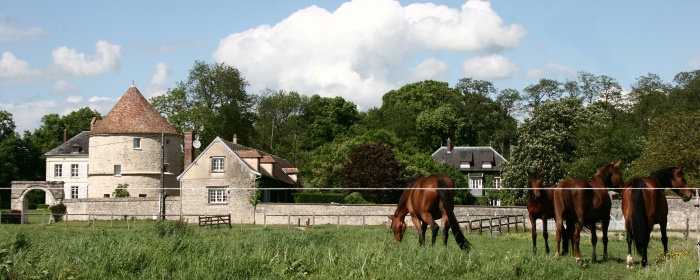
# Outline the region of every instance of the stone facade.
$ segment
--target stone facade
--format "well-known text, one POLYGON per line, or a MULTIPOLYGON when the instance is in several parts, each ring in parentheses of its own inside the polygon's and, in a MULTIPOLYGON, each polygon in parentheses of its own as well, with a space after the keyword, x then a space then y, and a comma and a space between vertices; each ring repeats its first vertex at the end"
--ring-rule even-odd
POLYGON ((90 137, 90 150, 89 159, 90 165, 88 177, 89 188, 87 197, 94 198, 103 198, 107 195, 111 195, 118 184, 128 184, 128 190, 131 196, 157 197, 160 195, 161 167, 163 160, 165 164, 164 185, 167 195, 178 195, 179 187, 176 177, 182 168, 180 160, 180 135, 142 134, 116 135, 94 135, 90 137), (138 148, 134 148, 135 137, 140 142, 138 148), (115 174, 115 168, 118 164, 120 168, 120 174, 115 174), (161 136, 165 142, 161 147, 161 136))

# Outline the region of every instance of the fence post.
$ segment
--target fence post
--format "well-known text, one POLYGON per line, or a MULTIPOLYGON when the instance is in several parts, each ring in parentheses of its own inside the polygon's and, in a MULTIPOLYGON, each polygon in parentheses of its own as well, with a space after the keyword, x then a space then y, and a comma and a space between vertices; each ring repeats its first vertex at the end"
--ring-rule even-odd
POLYGON ((263 212, 263 221, 265 230, 267 228, 266 217, 267 216, 265 212, 263 212))
POLYGON ((312 228, 315 229, 315 215, 312 216, 313 221, 313 225, 312 228))
POLYGON ((110 219, 110 227, 113 228, 113 214, 111 214, 110 219))
POLYGON ((362 229, 365 229, 365 215, 362 215, 362 229))
POLYGON ((337 218, 337 229, 339 229, 339 225, 340 221, 339 223, 340 219, 340 215, 338 215, 337 218))
POLYGON ((288 229, 291 229, 291 216, 289 215, 287 215, 288 219, 288 229))
POLYGON ((479 234, 482 235, 483 233, 483 219, 479 219, 479 234))

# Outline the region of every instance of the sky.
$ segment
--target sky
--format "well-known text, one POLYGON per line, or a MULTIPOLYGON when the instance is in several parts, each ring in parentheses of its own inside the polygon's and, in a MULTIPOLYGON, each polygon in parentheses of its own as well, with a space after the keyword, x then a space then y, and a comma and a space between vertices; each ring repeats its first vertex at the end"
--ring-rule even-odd
POLYGON ((249 84, 248 93, 257 94, 266 89, 292 91, 307 95, 338 96, 355 103, 361 111, 381 106, 382 94, 404 85, 429 79, 447 82, 452 86, 465 77, 489 81, 499 90, 510 88, 520 91, 544 78, 562 81, 575 79, 578 71, 613 77, 628 91, 638 78, 653 72, 669 83, 678 72, 700 70, 700 0, 660 1, 617 1, 435 0, 431 1, 359 0, 175 1, 22 1, 0 0, 0 109, 12 113, 17 132, 33 131, 41 125, 41 117, 52 113, 63 115, 87 106, 105 115, 133 83, 147 99, 164 93, 186 79, 195 62, 225 63, 239 70, 249 84))

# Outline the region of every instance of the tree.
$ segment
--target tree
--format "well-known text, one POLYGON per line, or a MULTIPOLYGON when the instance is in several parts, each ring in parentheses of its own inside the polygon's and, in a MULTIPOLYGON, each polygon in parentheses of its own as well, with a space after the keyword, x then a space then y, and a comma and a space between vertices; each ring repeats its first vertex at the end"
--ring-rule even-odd
POLYGON ((535 110, 544 102, 548 100, 556 100, 560 98, 563 91, 561 87, 561 83, 555 80, 544 78, 539 80, 538 84, 528 86, 523 90, 525 94, 523 98, 525 102, 525 107, 531 111, 531 112, 535 110))
POLYGON ((112 194, 113 197, 130 197, 130 194, 127 189, 129 185, 127 184, 118 184, 118 185, 112 194))
POLYGON ((245 89, 248 84, 237 69, 223 63, 217 64, 209 64, 197 60, 189 73, 187 81, 177 83, 176 88, 168 90, 165 95, 153 97, 150 102, 162 114, 180 131, 190 130, 198 132, 201 141, 205 143, 211 142, 215 137, 220 136, 228 139, 235 134, 241 142, 245 143, 252 139, 254 131, 253 124, 255 119, 254 106, 254 97, 247 94, 245 89))
POLYGON ((309 124, 307 128, 306 148, 310 148, 317 147, 325 143, 332 142, 335 138, 348 132, 352 126, 358 123, 361 119, 361 115, 357 109, 357 106, 353 103, 345 100, 341 97, 328 98, 317 95, 313 95, 308 101, 303 104, 302 113, 303 119, 309 124))
POLYGON ((353 192, 359 192, 365 200, 377 203, 397 203, 403 190, 391 188, 397 188, 406 187, 407 183, 403 175, 403 168, 392 151, 392 147, 379 143, 363 143, 353 149, 349 156, 347 161, 340 170, 340 183, 343 188, 346 188, 344 192, 348 195, 353 192), (362 188, 359 190, 353 190, 353 188, 362 188))
POLYGON ((682 167, 689 186, 696 186, 700 181, 700 172, 697 170, 700 165, 700 130, 696 129, 700 126, 700 111, 689 114, 675 114, 669 115, 655 119, 650 124, 650 128, 647 137, 648 142, 639 158, 632 162, 631 166, 625 175, 629 178, 635 177, 646 176, 653 171, 663 168, 673 166, 682 167))
POLYGON ((40 127, 34 130, 35 131, 27 136, 31 142, 37 145, 37 147, 42 154, 51 150, 63 143, 64 129, 69 139, 83 131, 89 131, 93 118, 98 119, 102 119, 101 114, 95 110, 88 107, 84 107, 80 109, 69 113, 63 116, 56 114, 48 114, 42 117, 40 127))
POLYGON ((257 120, 255 123, 256 137, 256 141, 253 141, 254 145, 273 154, 288 159, 294 165, 300 151, 300 144, 304 142, 304 132, 308 124, 304 120, 301 115, 304 102, 308 102, 309 97, 301 96, 296 92, 274 91, 267 89, 257 99, 257 120))
POLYGON ((523 205, 525 201, 525 192, 518 188, 527 187, 527 172, 532 172, 536 170, 546 170, 545 184, 552 184, 567 176, 563 163, 571 162, 574 156, 576 140, 575 135, 581 125, 588 121, 590 115, 583 106, 580 100, 573 98, 566 98, 556 101, 548 101, 537 108, 530 119, 527 119, 517 131, 518 141, 511 155, 511 160, 502 167, 503 185, 507 188, 515 188, 516 190, 502 192, 502 203, 509 204, 523 205))
POLYGON ((633 85, 628 97, 632 103, 631 113, 632 121, 641 131, 645 135, 648 128, 649 121, 653 118, 658 117, 669 111, 668 107, 669 103, 667 99, 672 87, 669 83, 664 82, 657 74, 648 73, 647 75, 638 77, 633 85))
POLYGON ((12 181, 25 180, 25 181, 34 180, 39 180, 43 178, 44 173, 36 172, 43 169, 44 163, 36 160, 40 158, 41 154, 31 146, 14 131, 16 126, 12 118, 12 114, 4 110, 0 110, 0 199, 0 208, 9 208, 10 204, 10 189, 12 181))

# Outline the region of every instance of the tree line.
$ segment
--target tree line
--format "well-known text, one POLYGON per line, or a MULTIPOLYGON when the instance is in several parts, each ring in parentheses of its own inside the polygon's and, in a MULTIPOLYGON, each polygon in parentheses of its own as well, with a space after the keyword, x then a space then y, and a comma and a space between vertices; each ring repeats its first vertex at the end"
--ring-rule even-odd
MULTIPOLYGON (((448 137, 457 146, 491 146, 509 161, 503 168, 503 189, 487 191, 488 197, 501 199, 503 205, 524 205, 526 192, 517 188, 526 187, 527 171, 546 170, 545 183, 552 184, 565 177, 589 178, 601 164, 622 160, 623 177, 640 176, 665 166, 676 165, 684 168, 690 184, 697 182, 700 157, 697 144, 700 140, 700 70, 678 73, 671 82, 663 81, 658 75, 649 73, 636 79, 629 92, 624 92, 615 78, 579 71, 574 80, 541 79, 519 91, 515 89, 498 89, 489 81, 463 77, 452 88, 447 82, 430 80, 408 84, 383 94, 381 106, 359 111, 354 103, 341 97, 323 97, 319 95, 279 89, 266 89, 254 95, 246 91, 248 82, 236 68, 228 65, 196 61, 185 81, 179 82, 164 95, 153 97, 150 101, 179 131, 194 130, 205 144, 218 136, 228 140, 237 135, 238 143, 285 158, 300 170, 302 180, 298 186, 313 191, 329 189, 388 187, 404 186, 409 179, 420 174, 441 173, 453 176, 457 187, 468 187, 467 178, 457 170, 434 162, 429 154, 446 144, 448 137)), ((61 143, 64 127, 73 135, 88 129, 92 117, 101 118, 99 113, 87 107, 61 117, 55 114, 43 116, 41 126, 33 132, 25 131, 22 137, 15 133, 11 114, 0 110, 0 149, 5 152, 0 154, 0 187, 7 188, 11 180, 44 180, 45 168, 43 154, 61 143)), ((394 203, 400 193, 389 191, 359 191, 363 199, 378 203, 394 203)), ((457 196, 461 203, 471 203, 469 191, 458 191, 457 196)))

